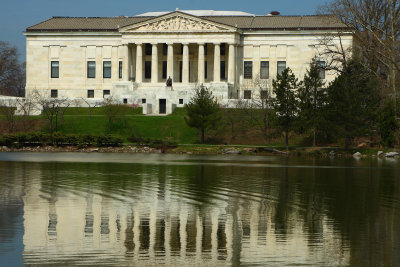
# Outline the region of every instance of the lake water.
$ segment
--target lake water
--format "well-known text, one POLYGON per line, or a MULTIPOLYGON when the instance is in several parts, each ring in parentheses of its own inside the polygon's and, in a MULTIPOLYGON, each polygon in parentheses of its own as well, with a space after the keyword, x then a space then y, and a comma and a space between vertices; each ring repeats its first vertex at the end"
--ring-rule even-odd
POLYGON ((75 153, 0 153, 0 266, 233 266, 400 266, 400 160, 380 159, 321 159, 239 156, 204 156, 182 155, 75 153))

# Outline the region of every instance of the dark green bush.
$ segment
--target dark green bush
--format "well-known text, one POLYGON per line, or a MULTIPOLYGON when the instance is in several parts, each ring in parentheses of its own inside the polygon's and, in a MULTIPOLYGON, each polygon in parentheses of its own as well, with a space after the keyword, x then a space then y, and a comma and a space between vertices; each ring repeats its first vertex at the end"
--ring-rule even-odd
POLYGON ((147 146, 158 149, 173 148, 178 146, 179 145, 175 142, 162 140, 160 139, 153 139, 140 137, 132 136, 127 138, 129 142, 141 146, 147 146))
POLYGON ((123 145, 123 141, 120 137, 109 135, 92 135, 88 134, 84 135, 75 135, 71 134, 67 135, 59 132, 56 132, 51 135, 44 133, 26 133, 10 135, 4 135, 0 137, 0 145, 3 146, 15 147, 32 146, 42 146, 46 145, 63 146, 76 146, 80 147, 95 146, 110 146, 114 147, 123 145))

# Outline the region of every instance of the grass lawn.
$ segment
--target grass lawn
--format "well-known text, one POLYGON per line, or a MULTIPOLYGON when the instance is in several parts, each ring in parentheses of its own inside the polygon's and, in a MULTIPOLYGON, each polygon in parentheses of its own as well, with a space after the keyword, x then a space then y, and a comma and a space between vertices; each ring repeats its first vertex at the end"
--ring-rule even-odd
POLYGON ((97 134, 108 133, 120 135, 126 142, 128 137, 134 135, 138 137, 176 141, 183 144, 194 143, 198 142, 198 137, 195 130, 187 126, 184 120, 184 111, 178 109, 173 114, 165 116, 149 116, 141 115, 141 109, 135 109, 129 108, 128 112, 124 112, 124 116, 117 117, 112 124, 112 130, 109 129, 108 119, 105 115, 103 107, 92 109, 92 116, 88 117, 88 108, 70 108, 66 113, 64 117, 64 121, 59 128, 59 132, 68 133, 83 134, 88 133, 97 134))

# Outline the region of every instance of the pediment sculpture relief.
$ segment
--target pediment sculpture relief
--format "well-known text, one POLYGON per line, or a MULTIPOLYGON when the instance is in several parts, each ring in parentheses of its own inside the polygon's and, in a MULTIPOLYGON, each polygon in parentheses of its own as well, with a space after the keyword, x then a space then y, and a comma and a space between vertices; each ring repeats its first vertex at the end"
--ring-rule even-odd
POLYGON ((226 31, 227 29, 205 22, 193 20, 183 17, 176 17, 168 18, 158 21, 143 25, 135 29, 135 31, 226 31))

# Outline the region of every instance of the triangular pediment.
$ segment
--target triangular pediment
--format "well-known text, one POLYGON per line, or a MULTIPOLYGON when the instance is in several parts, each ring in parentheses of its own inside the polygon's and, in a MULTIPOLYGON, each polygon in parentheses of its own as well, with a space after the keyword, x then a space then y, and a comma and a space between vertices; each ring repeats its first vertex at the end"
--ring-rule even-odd
POLYGON ((235 32, 237 29, 234 27, 222 24, 181 12, 176 11, 171 13, 147 20, 143 22, 138 23, 126 26, 120 29, 120 32, 125 33, 138 32, 136 33, 145 32, 235 32))

